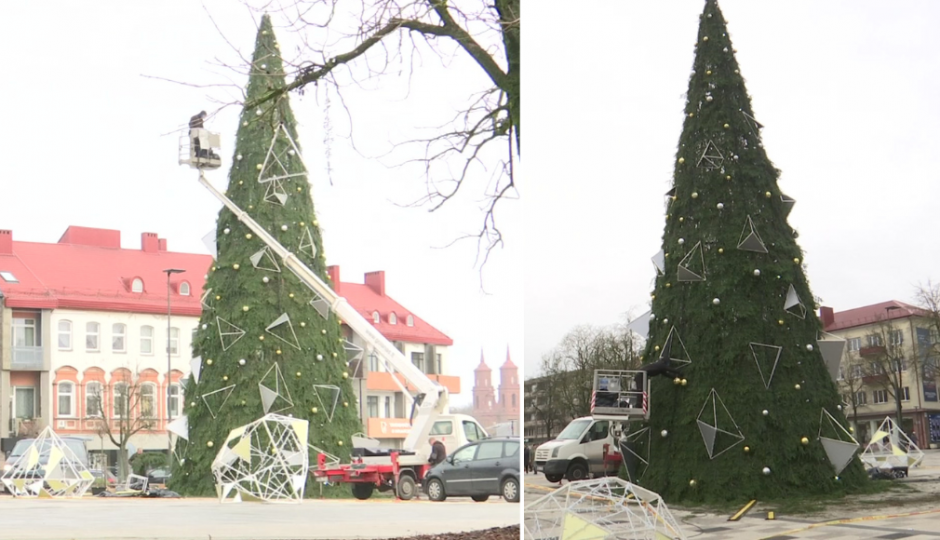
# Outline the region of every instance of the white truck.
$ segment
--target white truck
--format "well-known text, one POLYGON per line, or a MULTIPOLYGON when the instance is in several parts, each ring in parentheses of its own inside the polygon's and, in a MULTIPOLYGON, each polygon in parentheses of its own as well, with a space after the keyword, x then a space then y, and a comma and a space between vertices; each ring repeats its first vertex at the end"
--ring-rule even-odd
POLYGON ((592 415, 572 420, 555 439, 544 443, 536 449, 534 461, 537 471, 542 471, 549 482, 558 482, 564 479, 574 481, 617 473, 622 463, 621 435, 625 426, 631 419, 648 418, 648 380, 646 372, 629 370, 595 370, 591 409, 592 415))
MULTIPOLYGON (((329 307, 383 362, 389 372, 399 374, 418 391, 412 400, 411 428, 400 450, 379 449, 377 441, 362 437, 354 437, 354 443, 361 443, 353 450, 354 464, 338 464, 322 453, 317 456, 317 468, 310 471, 319 482, 347 482, 352 484, 353 495, 361 499, 369 498, 376 487, 379 491, 393 490, 400 499, 409 500, 417 494, 417 487, 430 467, 428 461, 431 451, 428 441, 431 436, 442 441, 449 453, 470 442, 488 437, 487 433, 475 419, 466 415, 451 415, 448 409, 449 396, 446 388, 428 377, 343 298, 339 296, 308 267, 282 245, 266 230, 207 180, 205 170, 218 169, 222 165, 217 153, 220 137, 202 128, 194 128, 180 139, 179 163, 199 170, 199 181, 263 242, 271 249, 281 262, 314 293, 312 304, 319 309, 329 307)), ((281 124, 272 139, 272 148, 278 136, 286 137, 295 154, 302 161, 302 154, 288 131, 281 124)), ((411 393, 399 383, 403 394, 410 397, 411 393)), ((266 160, 272 159, 273 152, 269 151, 266 160)))

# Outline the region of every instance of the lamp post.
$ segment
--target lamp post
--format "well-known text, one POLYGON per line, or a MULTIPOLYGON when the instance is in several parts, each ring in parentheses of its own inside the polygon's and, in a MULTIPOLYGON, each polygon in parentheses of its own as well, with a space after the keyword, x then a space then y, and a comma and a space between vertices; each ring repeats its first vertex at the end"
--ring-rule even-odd
MULTIPOLYGON (((171 336, 171 276, 174 274, 184 273, 186 270, 170 268, 163 271, 167 276, 167 340, 166 344, 167 360, 166 393, 167 426, 172 419, 170 410, 171 386, 172 379, 171 354, 170 342, 171 336)), ((172 434, 167 427, 168 444, 167 465, 167 469, 172 465, 172 434)))

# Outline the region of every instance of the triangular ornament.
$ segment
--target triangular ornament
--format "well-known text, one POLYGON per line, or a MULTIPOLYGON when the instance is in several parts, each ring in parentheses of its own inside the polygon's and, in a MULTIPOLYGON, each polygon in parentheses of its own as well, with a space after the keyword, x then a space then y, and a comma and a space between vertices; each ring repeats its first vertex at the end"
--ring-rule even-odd
POLYGON ((218 330, 223 350, 224 351, 228 350, 235 343, 245 335, 245 331, 226 320, 216 316, 218 330))
POLYGON ((744 436, 728 411, 716 390, 712 388, 698 416, 697 421, 704 442, 710 458, 712 460, 744 440, 744 436))
POLYGON ((817 345, 830 375, 835 382, 839 377, 839 370, 844 350, 846 344, 846 340, 832 334, 821 332, 824 336, 817 339, 817 345))
POLYGON ((209 288, 202 294, 200 302, 204 310, 209 311, 213 309, 212 302, 213 298, 211 295, 212 288, 209 288))
POLYGON ((340 388, 334 385, 313 385, 313 390, 326 414, 329 422, 332 422, 333 415, 340 395, 340 388))
POLYGON ((278 363, 274 363, 267 371, 259 383, 259 389, 265 409, 265 414, 282 411, 294 406, 294 404, 285 380, 282 374, 278 363))
POLYGON ((819 439, 837 475, 841 473, 844 469, 851 461, 860 447, 859 443, 846 442, 824 437, 820 437, 819 439))
POLYGON ((751 342, 749 346, 756 363, 758 370, 766 388, 769 389, 773 377, 782 352, 782 347, 773 345, 755 343, 751 342))
POLYGON ((204 394, 201 397, 214 420, 215 420, 236 386, 237 385, 233 384, 218 390, 204 394))
POLYGON ((315 258, 317 254, 317 249, 309 227, 304 227, 298 247, 298 252, 302 253, 312 258, 315 258))
POLYGON ((330 311, 330 304, 324 299, 315 293, 314 294, 314 298, 310 301, 310 305, 315 308, 315 309, 324 319, 328 319, 330 311))
POLYGON ((214 227, 210 232, 205 235, 202 239, 203 242, 213 259, 217 259, 217 231, 214 227))
POLYGON ((784 209, 784 216, 787 217, 791 211, 796 201, 792 198, 784 194, 780 194, 780 199, 784 209))
POLYGON ((628 330, 633 332, 642 338, 647 339, 649 332, 651 311, 647 311, 628 323, 627 328, 628 330))
POLYGON ((201 372, 202 362, 201 357, 197 356, 190 360, 191 373, 194 381, 197 385, 199 382, 199 377, 201 372))
POLYGON ((651 259, 653 263, 660 275, 665 274, 665 255, 663 250, 659 250, 651 259))
POLYGON ((622 441, 630 444, 620 444, 621 453, 624 464, 629 476, 630 476, 629 467, 626 467, 626 463, 627 459, 632 459, 635 465, 634 468, 635 478, 629 478, 631 482, 636 483, 643 477, 649 465, 649 456, 651 445, 651 431, 649 427, 644 427, 623 437, 622 441))
POLYGON ((188 416, 183 415, 171 421, 167 425, 167 430, 188 441, 188 416))
POLYGON ((756 230, 749 214, 748 216, 737 247, 740 250, 762 253, 767 253, 768 251, 756 230))
POLYGON ((678 281, 687 281, 692 282, 705 281, 705 267, 702 244, 700 240, 693 247, 678 264, 678 281))
POLYGON ((281 185, 279 180, 273 180, 268 182, 263 199, 264 201, 283 206, 285 205, 288 198, 288 194, 281 185))
POLYGON ((266 246, 249 257, 255 269, 280 273, 282 271, 269 246, 266 246))
POLYGON ((358 360, 362 358, 363 352, 363 348, 345 339, 344 344, 344 348, 346 353, 346 357, 348 362, 353 362, 358 360))
POLYGON ((273 136, 258 178, 258 183, 267 183, 297 177, 302 177, 307 175, 306 169, 300 156, 300 152, 285 126, 280 124, 273 136), (289 172, 289 167, 294 159, 298 162, 301 168, 300 172, 289 172))
POLYGON ((705 145, 701 155, 696 165, 704 167, 711 170, 721 168, 725 157, 712 140, 708 140, 705 145))
POLYGON ((794 286, 790 283, 788 290, 784 306, 784 310, 790 314, 798 317, 804 320, 807 311, 805 306, 801 301, 794 286))
POLYGON ((291 322, 289 315, 285 312, 265 328, 267 333, 299 350, 301 349, 300 344, 291 322))
POLYGON ((692 361, 675 327, 673 325, 662 348, 661 357, 668 357, 670 361, 680 365, 677 367, 681 368, 691 363, 692 361))

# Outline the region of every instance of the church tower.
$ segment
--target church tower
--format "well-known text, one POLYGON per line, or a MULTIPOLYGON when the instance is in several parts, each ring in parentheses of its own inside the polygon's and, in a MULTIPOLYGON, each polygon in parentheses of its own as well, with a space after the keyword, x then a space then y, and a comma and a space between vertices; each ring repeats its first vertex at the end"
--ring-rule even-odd
POLYGON ((507 354, 505 363, 500 368, 499 398, 500 420, 502 422, 513 420, 518 420, 520 409, 520 382, 518 376, 518 367, 512 362, 509 350, 507 346, 507 354))
POLYGON ((485 362, 482 351, 480 363, 474 372, 475 378, 475 382, 473 390, 473 415, 485 428, 495 421, 496 403, 495 389, 493 388, 491 376, 492 370, 485 362))

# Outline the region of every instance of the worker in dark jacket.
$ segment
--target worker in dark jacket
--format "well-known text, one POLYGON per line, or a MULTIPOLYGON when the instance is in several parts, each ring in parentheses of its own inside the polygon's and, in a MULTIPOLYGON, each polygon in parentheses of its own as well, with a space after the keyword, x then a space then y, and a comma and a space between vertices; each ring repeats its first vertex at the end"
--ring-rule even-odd
POLYGON ((440 441, 433 438, 429 439, 432 450, 428 461, 433 467, 444 461, 446 457, 446 450, 444 444, 440 441))

